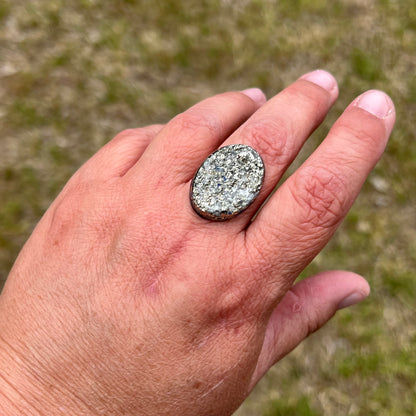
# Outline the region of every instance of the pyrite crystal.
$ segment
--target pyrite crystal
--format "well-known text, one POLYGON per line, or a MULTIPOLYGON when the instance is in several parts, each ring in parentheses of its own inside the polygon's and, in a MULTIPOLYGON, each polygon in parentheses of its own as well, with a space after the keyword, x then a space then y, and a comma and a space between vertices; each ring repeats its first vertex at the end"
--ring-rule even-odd
POLYGON ((197 171, 191 183, 190 195, 191 205, 199 215, 209 220, 222 221, 232 218, 244 210, 252 203, 259 193, 263 183, 265 171, 264 164, 259 154, 250 146, 239 144, 222 147, 207 157, 197 171))

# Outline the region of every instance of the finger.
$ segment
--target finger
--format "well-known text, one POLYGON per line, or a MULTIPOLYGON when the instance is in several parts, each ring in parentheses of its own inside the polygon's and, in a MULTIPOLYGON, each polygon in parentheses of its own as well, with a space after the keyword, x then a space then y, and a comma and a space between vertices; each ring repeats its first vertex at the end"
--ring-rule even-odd
POLYGON ((139 162, 131 171, 132 178, 146 177, 154 181, 159 187, 162 182, 167 184, 170 188, 189 181, 193 176, 200 165, 210 153, 216 149, 227 137, 265 102, 264 94, 259 89, 251 89, 240 92, 231 92, 220 94, 202 101, 170 121, 148 148, 139 162))
POLYGON ((90 184, 99 181, 104 182, 112 178, 123 176, 138 160, 148 145, 162 128, 162 125, 150 125, 142 128, 130 129, 125 130, 118 134, 95 154, 72 176, 54 202, 53 205, 59 204, 65 197, 70 190, 79 187, 80 183, 85 184, 90 184))
POLYGON ((164 126, 162 125, 151 125, 143 128, 127 129, 118 134, 109 142, 104 146, 92 157, 84 164, 80 171, 83 177, 92 180, 96 179, 101 180, 105 180, 112 177, 121 177, 138 161, 149 144, 164 126))
POLYGON ((247 246, 259 251, 257 256, 251 256, 259 263, 255 266, 261 269, 266 264, 268 270, 279 270, 279 276, 271 274, 270 279, 277 278, 281 285, 289 287, 298 274, 326 244, 349 209, 357 196, 368 174, 382 155, 395 120, 394 106, 390 98, 381 91, 370 91, 357 98, 338 120, 320 146, 309 158, 273 195, 247 230, 246 238, 247 246))
POLYGON ((252 380, 252 387, 256 384, 269 368, 292 350, 303 340, 326 323, 338 310, 357 303, 369 296, 370 288, 365 279, 351 272, 337 271, 324 272, 299 282, 290 289, 272 313, 267 326, 263 345, 252 380))
POLYGON ((338 88, 335 78, 328 72, 321 70, 316 70, 305 75, 266 103, 233 134, 223 144, 224 146, 232 144, 245 144, 254 148, 261 156, 265 165, 265 177, 262 189, 252 206, 236 218, 233 222, 240 230, 245 227, 255 213, 273 189, 287 168, 296 156, 306 140, 321 123, 332 105, 338 97, 338 88))

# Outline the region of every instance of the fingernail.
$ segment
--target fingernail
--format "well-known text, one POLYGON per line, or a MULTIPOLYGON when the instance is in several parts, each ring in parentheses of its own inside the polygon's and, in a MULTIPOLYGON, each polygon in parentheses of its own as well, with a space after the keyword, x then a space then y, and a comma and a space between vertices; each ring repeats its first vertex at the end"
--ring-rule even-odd
POLYGON ((394 105, 392 101, 388 95, 381 91, 377 90, 371 90, 366 92, 360 96, 356 99, 354 105, 365 110, 370 113, 381 119, 387 118, 394 110, 394 105))
POLYGON ((250 88, 248 89, 243 90, 240 92, 244 94, 247 96, 257 103, 257 104, 262 105, 267 101, 265 94, 258 88, 250 88))
POLYGON ((316 70, 306 74, 299 78, 316 84, 325 89, 331 92, 337 88, 337 83, 333 75, 326 71, 321 69, 316 70))
POLYGON ((342 309, 351 306, 360 302, 367 298, 368 294, 367 294, 360 292, 353 292, 353 293, 344 298, 339 304, 337 310, 342 309))

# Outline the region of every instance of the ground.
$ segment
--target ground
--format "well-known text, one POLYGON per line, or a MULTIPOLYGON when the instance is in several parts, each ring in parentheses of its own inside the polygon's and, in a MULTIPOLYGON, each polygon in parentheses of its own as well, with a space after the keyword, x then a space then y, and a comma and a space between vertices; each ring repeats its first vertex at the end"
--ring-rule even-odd
POLYGON ((391 95, 396 105, 398 122, 385 155, 371 175, 354 207, 330 244, 313 262, 302 276, 332 268, 352 270, 365 276, 371 284, 373 294, 362 305, 339 312, 330 324, 309 339, 269 372, 237 414, 273 416, 356 415, 399 416, 416 414, 416 316, 415 312, 416 228, 416 142, 414 121, 416 112, 416 3, 411 0, 240 0, 168 0, 164 1, 126 0, 107 2, 96 0, 2 0, 0 8, 0 281, 4 281, 19 250, 38 220, 70 175, 103 144, 122 129, 165 121, 199 100, 220 91, 259 87, 270 97, 305 72, 317 68, 329 69, 336 77, 340 86, 340 98, 323 125, 313 136, 294 165, 298 165, 321 141, 333 121, 356 95, 370 88, 383 89, 391 95))

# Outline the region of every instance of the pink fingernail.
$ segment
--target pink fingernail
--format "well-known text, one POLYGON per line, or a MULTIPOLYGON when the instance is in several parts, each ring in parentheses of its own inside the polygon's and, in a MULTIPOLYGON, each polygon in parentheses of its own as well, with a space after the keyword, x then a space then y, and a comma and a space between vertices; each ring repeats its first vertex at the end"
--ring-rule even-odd
POLYGON ((257 88, 250 88, 248 89, 243 90, 240 92, 244 94, 247 96, 257 103, 257 104, 262 105, 267 101, 265 94, 263 93, 261 89, 257 88))
POLYGON ((337 83, 333 75, 326 71, 321 69, 319 69, 308 73, 304 75, 300 78, 316 84, 325 89, 331 92, 337 88, 337 83))
POLYGON ((337 310, 342 309, 351 306, 360 302, 364 300, 364 299, 369 295, 361 292, 354 292, 343 299, 338 305, 337 310))
POLYGON ((379 118, 384 119, 388 117, 394 110, 394 105, 392 101, 388 95, 381 91, 377 90, 371 90, 366 92, 360 96, 355 100, 354 105, 358 107, 363 109, 379 118))

